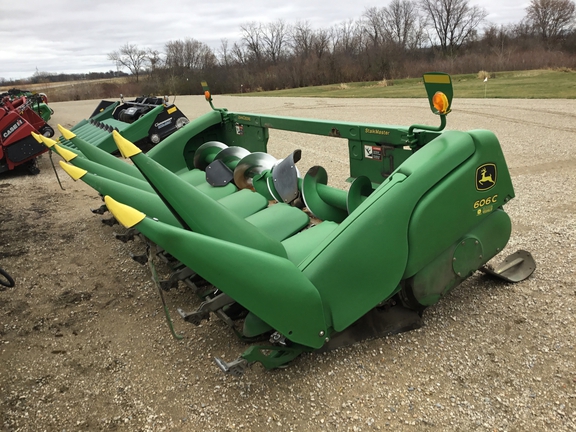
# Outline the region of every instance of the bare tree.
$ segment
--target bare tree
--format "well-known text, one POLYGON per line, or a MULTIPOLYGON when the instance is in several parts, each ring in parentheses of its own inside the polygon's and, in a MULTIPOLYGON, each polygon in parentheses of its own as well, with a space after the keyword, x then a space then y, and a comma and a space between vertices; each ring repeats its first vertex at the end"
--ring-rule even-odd
POLYGON ((314 53, 318 59, 323 57, 329 50, 330 38, 330 32, 325 29, 321 29, 316 31, 313 38, 312 45, 314 53))
POLYGON ((204 43, 190 38, 183 40, 170 41, 165 45, 166 55, 166 66, 177 71, 184 72, 188 70, 202 70, 213 66, 217 63, 215 55, 209 46, 204 43))
POLYGON ((425 35, 425 20, 418 12, 418 2, 411 0, 392 0, 388 7, 377 8, 373 7, 367 9, 362 16, 364 32, 367 36, 367 43, 371 46, 378 47, 387 43, 392 43, 405 49, 418 48, 422 45, 425 35))
POLYGON ((147 54, 146 50, 140 49, 137 45, 126 43, 119 50, 108 53, 108 60, 115 62, 118 69, 127 68, 135 77, 138 83, 140 73, 147 59, 147 54))
POLYGON ((476 34, 477 28, 484 20, 488 13, 482 8, 476 5, 471 6, 468 0, 420 0, 420 5, 436 37, 442 51, 448 54, 453 54, 464 44, 472 40, 476 34))
POLYGON ((385 21, 385 15, 386 7, 379 8, 375 7, 371 7, 366 9, 362 16, 362 21, 363 29, 367 37, 367 42, 372 46, 378 47, 383 44, 386 36, 385 21))
POLYGON ((261 27, 261 39, 263 43, 266 56, 275 65, 285 53, 288 44, 289 30, 289 26, 282 20, 278 20, 261 27))
POLYGON ((528 22, 541 37, 545 41, 553 41, 557 40, 565 33, 571 30, 574 26, 576 15, 576 6, 573 0, 532 0, 526 10, 527 14, 526 18, 528 22))
POLYGON ((509 40, 509 36, 507 32, 507 28, 502 25, 498 26, 494 24, 490 24, 484 31, 482 38, 481 43, 485 48, 498 55, 501 55, 504 51, 505 43, 509 40))
POLYGON ((314 31, 308 21, 302 22, 298 21, 291 29, 289 36, 289 43, 294 53, 297 57, 306 58, 310 56, 313 51, 314 37, 314 31))
POLYGON ((289 44, 292 51, 287 63, 288 69, 291 74, 291 82, 296 86, 302 86, 316 84, 323 82, 318 78, 323 75, 322 69, 325 56, 329 51, 330 43, 330 32, 325 29, 314 30, 308 21, 304 22, 300 21, 291 27, 289 35, 289 44))
POLYGON ((162 64, 162 59, 159 51, 157 50, 148 49, 146 57, 146 62, 149 66, 151 74, 152 73, 154 73, 162 64))
POLYGON ((34 83, 42 83, 49 82, 51 76, 55 75, 55 74, 45 71, 40 71, 37 66, 31 78, 31 82, 34 83))
POLYGON ((262 28, 261 24, 254 22, 251 22, 240 25, 241 33, 241 39, 243 44, 246 48, 248 56, 251 57, 258 65, 264 60, 264 44, 262 40, 262 28))
POLYGON ((392 0, 388 7, 383 9, 383 16, 384 28, 389 39, 403 48, 419 48, 424 40, 424 20, 419 16, 418 9, 418 5, 415 1, 407 0, 392 0))
POLYGON ((248 55, 246 51, 242 45, 236 42, 235 41, 231 49, 231 55, 232 61, 238 64, 243 66, 247 64, 248 62, 248 55))
POLYGON ((348 55, 358 54, 362 46, 362 28, 356 20, 347 20, 333 27, 331 32, 332 42, 332 49, 334 53, 338 52, 348 55))
POLYGON ((224 67, 226 68, 230 66, 231 64, 231 55, 230 50, 228 46, 228 39, 224 38, 219 42, 221 42, 220 47, 218 51, 219 57, 219 64, 224 67))

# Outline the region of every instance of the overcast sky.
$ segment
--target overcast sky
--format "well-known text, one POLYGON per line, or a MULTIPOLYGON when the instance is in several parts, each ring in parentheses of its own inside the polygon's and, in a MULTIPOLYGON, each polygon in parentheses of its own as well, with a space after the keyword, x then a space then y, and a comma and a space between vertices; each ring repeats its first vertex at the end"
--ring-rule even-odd
MULTIPOLYGON (((240 39, 240 24, 252 21, 265 23, 282 19, 289 24, 308 20, 313 28, 327 28, 350 19, 358 19, 367 7, 385 7, 391 0, 329 0, 247 0, 243 1, 219 0, 206 1, 194 0, 172 0, 163 2, 148 0, 0 0, 0 78, 10 79, 31 77, 36 70, 52 73, 96 72, 114 70, 116 66, 107 59, 107 53, 115 51, 127 42, 145 48, 157 49, 162 52, 166 41, 193 38, 210 45, 216 53, 223 38, 229 39, 229 45, 240 39)), ((487 21, 498 24, 518 23, 524 16, 530 0, 470 0, 471 4, 481 5, 488 13, 487 21)))

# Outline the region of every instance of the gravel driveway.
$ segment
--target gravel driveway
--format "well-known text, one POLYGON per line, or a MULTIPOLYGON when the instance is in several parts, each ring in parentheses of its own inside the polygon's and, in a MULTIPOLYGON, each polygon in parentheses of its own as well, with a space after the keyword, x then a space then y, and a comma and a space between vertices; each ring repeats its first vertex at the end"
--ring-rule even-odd
MULTIPOLYGON (((506 254, 522 248, 532 252, 539 266, 531 279, 515 285, 500 284, 477 274, 424 313, 425 327, 415 331, 370 341, 327 353, 302 355, 286 369, 268 372, 256 364, 240 379, 222 374, 211 360, 216 355, 232 361, 246 348, 215 318, 197 328, 176 318, 176 307, 190 308, 199 302, 183 287, 166 294, 166 301, 183 339, 176 342, 168 331, 158 294, 146 268, 129 259, 129 252, 142 253, 143 245, 139 241, 123 244, 112 237, 123 228, 105 226, 88 210, 101 204, 94 190, 59 171, 65 191, 59 189, 47 155, 40 158, 41 174, 35 177, 12 173, 0 175, 0 265, 16 279, 17 287, 0 291, 0 431, 120 430, 135 431, 321 430, 550 431, 576 430, 576 231, 576 156, 576 100, 539 100, 455 99, 447 129, 491 129, 500 138, 513 178, 517 197, 505 207, 513 220, 513 233, 506 254)), ((438 123, 424 96, 420 99, 357 99, 267 98, 214 96, 215 105, 234 110, 265 114, 391 124, 438 123)), ((344 188, 348 162, 346 141, 271 130, 269 152, 279 158, 302 148, 301 173, 317 163, 327 168, 330 184, 344 188)), ((50 124, 71 126, 91 113, 98 101, 52 103, 55 114, 50 124)), ((202 97, 177 97, 176 104, 191 118, 209 111, 202 97)))

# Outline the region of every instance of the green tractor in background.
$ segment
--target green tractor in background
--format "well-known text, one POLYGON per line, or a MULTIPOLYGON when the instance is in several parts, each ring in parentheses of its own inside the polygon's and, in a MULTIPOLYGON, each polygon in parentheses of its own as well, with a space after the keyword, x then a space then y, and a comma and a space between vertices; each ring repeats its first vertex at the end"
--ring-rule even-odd
POLYGON ((413 125, 408 127, 311 120, 233 112, 214 108, 207 85, 204 93, 213 111, 190 122, 146 154, 118 132, 111 133, 121 154, 134 162, 131 166, 83 141, 72 132, 60 128, 64 138, 75 145, 73 153, 45 137, 38 137, 68 160, 60 164, 75 179, 81 179, 105 197, 105 208, 132 234, 139 233, 173 268, 171 279, 159 284, 167 290, 180 280, 197 291, 203 302, 194 312, 178 311, 185 320, 197 325, 215 313, 243 340, 262 343, 250 346, 236 361, 215 360, 224 372, 241 375, 249 364, 259 361, 267 370, 284 366, 303 352, 328 350, 366 339, 421 327, 423 312, 478 270, 512 283, 526 279, 535 269, 535 263, 529 252, 517 251, 496 268, 486 264, 505 248, 511 233, 511 220, 502 207, 515 196, 510 176, 497 136, 486 130, 444 131, 452 100, 451 76, 441 73, 427 73, 423 78, 432 111, 440 117, 440 126, 413 125), (295 166, 301 156, 298 150, 279 162, 266 153, 268 130, 272 128, 348 139, 351 184, 348 192, 328 186, 326 170, 314 165, 302 178, 295 166))
POLYGON ((23 90, 14 88, 0 94, 0 100, 6 98, 16 103, 17 106, 24 104, 26 105, 35 112, 47 123, 55 112, 48 105, 48 99, 46 93, 38 93, 27 90, 23 90))

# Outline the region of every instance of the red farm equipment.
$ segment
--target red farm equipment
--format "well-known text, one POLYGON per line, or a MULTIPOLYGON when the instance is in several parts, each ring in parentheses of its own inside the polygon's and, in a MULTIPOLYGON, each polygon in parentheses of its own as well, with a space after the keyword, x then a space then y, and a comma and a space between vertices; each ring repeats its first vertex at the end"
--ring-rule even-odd
POLYGON ((47 151, 46 147, 38 142, 32 137, 31 132, 38 133, 47 137, 51 137, 55 134, 53 129, 33 108, 33 98, 22 96, 15 98, 4 96, 0 102, 0 173, 14 169, 24 164, 33 175, 39 172, 36 162, 36 157, 47 151))

